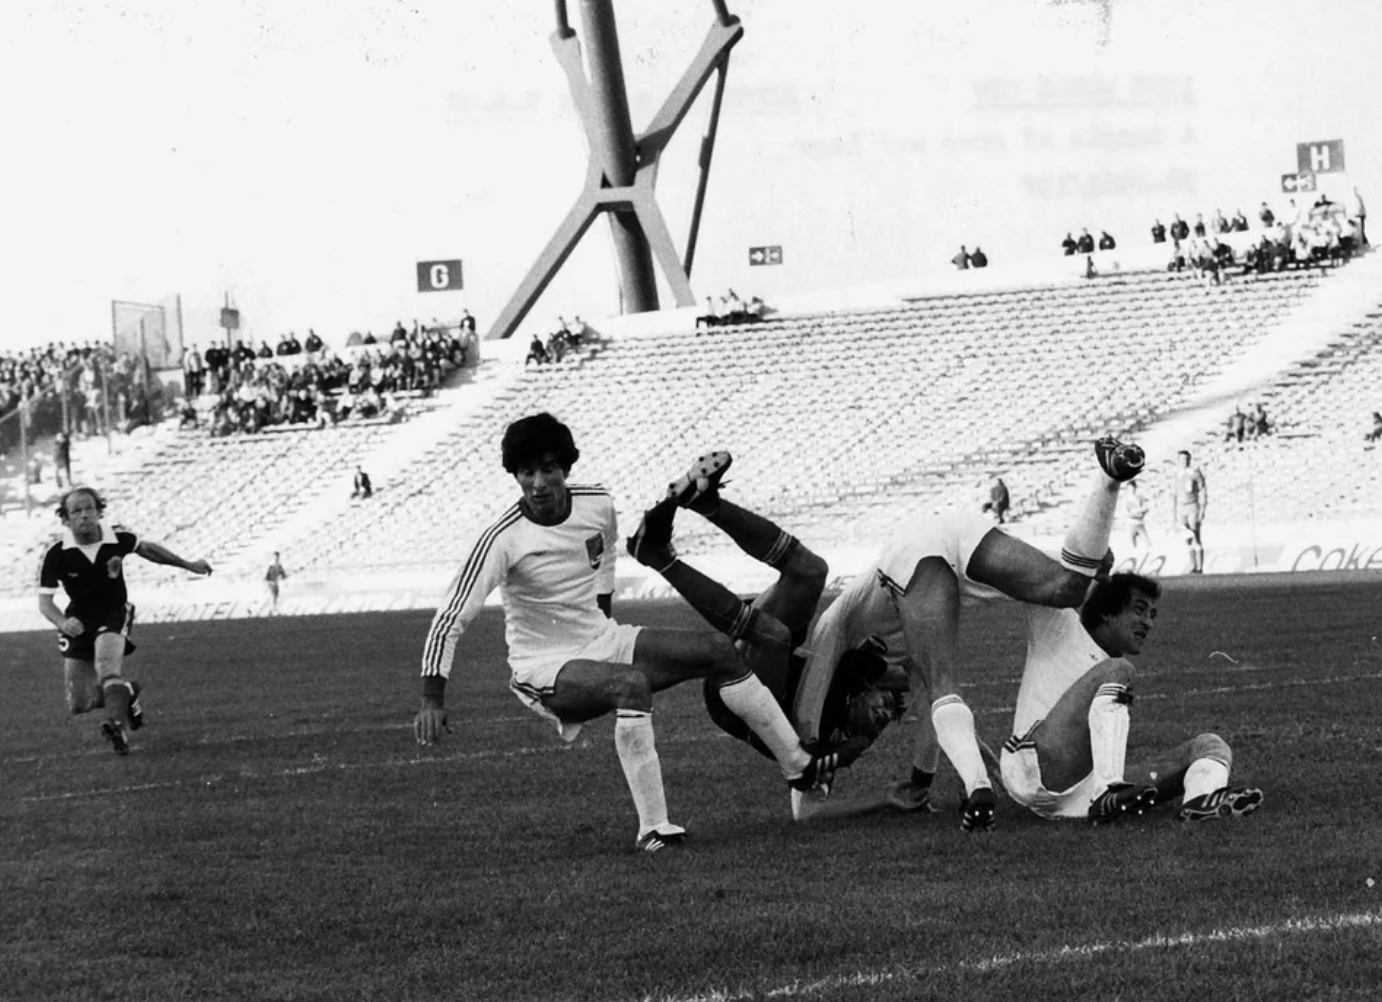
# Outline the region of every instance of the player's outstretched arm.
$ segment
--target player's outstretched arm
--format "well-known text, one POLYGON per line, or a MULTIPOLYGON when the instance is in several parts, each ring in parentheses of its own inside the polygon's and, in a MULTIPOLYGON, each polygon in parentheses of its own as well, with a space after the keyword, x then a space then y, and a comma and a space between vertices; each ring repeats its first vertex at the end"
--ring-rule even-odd
POLYGON ((444 696, 445 678, 438 676, 424 676, 422 702, 414 723, 415 738, 420 745, 425 746, 440 742, 443 733, 449 730, 447 715, 444 704, 444 696))
POLYGON ((209 575, 213 572, 211 565, 204 560, 189 561, 179 556, 159 543, 148 541, 141 541, 134 552, 150 562, 178 567, 199 575, 209 575))

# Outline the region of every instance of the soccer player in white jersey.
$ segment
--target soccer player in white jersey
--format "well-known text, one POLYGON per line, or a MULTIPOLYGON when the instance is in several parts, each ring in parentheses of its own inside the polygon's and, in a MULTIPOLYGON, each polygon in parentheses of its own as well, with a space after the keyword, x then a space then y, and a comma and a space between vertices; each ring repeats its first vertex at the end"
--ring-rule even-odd
POLYGON ((813 755, 804 748, 780 706, 726 637, 714 632, 625 626, 611 618, 617 532, 613 498, 602 488, 567 484, 567 476, 580 455, 568 428, 549 413, 519 419, 506 429, 501 448, 504 467, 517 481, 522 497, 480 536, 449 587, 429 629, 422 658, 422 703, 415 719, 415 737, 423 746, 439 740, 447 723, 444 692, 459 640, 494 588, 502 590, 513 692, 533 711, 552 722, 565 740, 572 741, 586 721, 615 712, 615 746, 638 813, 637 849, 651 852, 684 842, 685 829, 670 823, 652 725, 653 694, 695 677, 712 680, 724 702, 772 752, 790 786, 810 790, 827 784, 842 759, 835 753, 813 755))
POLYGON ((1188 821, 1235 818, 1255 810, 1264 799, 1261 790, 1228 786, 1233 754, 1223 738, 1206 732, 1160 755, 1142 767, 1127 769, 1126 758, 1134 667, 1128 657, 1140 654, 1155 624, 1162 589, 1155 580, 1125 572, 1097 581, 1080 610, 1028 607, 1028 650, 1014 718, 1013 735, 1005 744, 1000 761, 1004 787, 1012 798, 1045 819, 1086 818, 1097 824, 1140 813, 1159 803, 1182 798, 1177 820, 1188 821))
MULTIPOLYGON (((1066 537, 1060 562, 1002 531, 981 514, 956 510, 915 518, 884 547, 874 566, 854 577, 806 636, 801 676, 791 678, 791 714, 808 746, 823 737, 822 722, 845 712, 829 703, 842 694, 837 682, 844 659, 881 659, 894 688, 928 694, 932 712, 919 715, 912 775, 892 792, 897 805, 929 807, 929 787, 943 749, 966 785, 960 824, 966 832, 993 827, 994 794, 974 729, 973 716, 959 692, 959 625, 961 605, 1008 597, 1035 604, 1063 607, 1079 606, 1107 548, 1120 484, 1136 475, 1145 463, 1141 449, 1105 438, 1094 446, 1102 470, 1078 519, 1066 537)), ((808 557, 823 565, 804 582, 824 581, 824 563, 766 520, 721 501, 716 488, 730 461, 727 452, 706 455, 671 489, 672 500, 694 507, 729 534, 748 553, 778 568, 783 576, 765 595, 767 608, 737 610, 737 599, 715 599, 703 577, 680 561, 670 547, 670 527, 659 535, 655 559, 639 558, 658 571, 712 622, 739 640, 754 631, 770 635, 769 623, 792 619, 792 643, 810 619, 821 588, 817 582, 809 607, 785 611, 783 584, 804 576, 790 573, 792 557, 809 567, 808 557)), ((895 706, 879 700, 871 709, 883 719, 895 706)), ((796 595, 810 592, 798 579, 796 595)))

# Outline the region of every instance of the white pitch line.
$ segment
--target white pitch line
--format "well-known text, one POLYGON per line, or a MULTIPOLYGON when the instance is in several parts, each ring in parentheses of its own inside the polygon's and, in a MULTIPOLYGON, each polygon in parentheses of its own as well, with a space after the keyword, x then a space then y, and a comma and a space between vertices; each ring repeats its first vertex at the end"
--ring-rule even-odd
POLYGON ((694 995, 644 995, 638 1002, 737 1002, 760 998, 785 999, 825 995, 841 989, 925 980, 936 975, 963 972, 985 973, 1025 963, 1058 964, 1112 954, 1134 954, 1146 951, 1199 946, 1209 944, 1255 942, 1273 937, 1335 932, 1352 929, 1382 927, 1382 911, 1368 911, 1285 920, 1265 925, 1155 935, 1137 940, 1111 940, 1044 950, 1019 952, 943 965, 902 967, 870 972, 864 971, 793 983, 762 991, 745 989, 713 989, 694 995))

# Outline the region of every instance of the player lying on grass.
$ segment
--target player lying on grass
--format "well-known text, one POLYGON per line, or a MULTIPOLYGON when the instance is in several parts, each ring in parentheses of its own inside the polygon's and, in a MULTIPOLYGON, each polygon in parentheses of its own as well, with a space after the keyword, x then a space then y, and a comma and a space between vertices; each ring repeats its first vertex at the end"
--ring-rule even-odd
POLYGON ((995 798, 968 707, 960 694, 959 631, 961 606, 1007 597, 1034 604, 1061 607, 1079 606, 1107 548, 1120 483, 1139 473, 1145 460, 1140 449, 1105 438, 1094 445, 1101 471, 1083 511, 1066 537, 1060 562, 1002 531, 980 513, 953 510, 912 519, 884 548, 873 566, 854 577, 805 638, 805 659, 798 678, 790 674, 788 655, 810 621, 825 577, 825 563, 767 520, 721 499, 717 486, 732 460, 723 452, 703 457, 648 514, 629 548, 640 562, 659 572, 714 625, 753 648, 787 650, 773 658, 764 676, 781 700, 789 700, 798 729, 808 744, 822 737, 821 724, 857 713, 870 715, 876 728, 898 711, 895 702, 873 694, 848 710, 826 707, 843 695, 858 701, 865 691, 840 681, 860 671, 907 682, 912 692, 927 694, 932 712, 918 715, 912 776, 894 791, 899 801, 920 808, 929 805, 929 786, 943 749, 965 786, 960 825, 967 831, 991 829, 995 798), (679 559, 670 542, 675 507, 691 507, 727 533, 746 553, 778 568, 781 576, 764 601, 747 604, 679 559), (869 669, 870 659, 884 661, 884 670, 869 669), (856 666, 841 676, 842 663, 856 666), (811 571, 803 575, 792 562, 811 571))
POLYGON ((1111 821, 1180 797, 1177 820, 1192 821, 1237 817, 1255 810, 1264 799, 1261 790, 1228 787, 1233 754, 1218 734, 1202 733, 1133 770, 1125 768, 1134 666, 1127 658, 1140 654, 1156 622, 1161 586, 1151 578, 1125 573, 1099 579, 1080 610, 1027 607, 1028 649, 1014 718, 1013 735, 1005 744, 1000 758, 1004 788, 1014 800, 1044 818, 1087 818, 1096 823, 1111 821))
POLYGON ((106 505, 97 491, 89 487, 75 487, 61 497, 57 511, 65 527, 63 535, 46 550, 40 570, 38 607, 40 614, 59 630, 58 647, 63 656, 66 698, 71 713, 79 714, 102 708, 107 712, 100 730, 119 756, 129 752, 127 732, 139 729, 143 723, 139 683, 122 678, 123 659, 136 648, 128 639, 136 611, 129 601, 122 560, 131 553, 155 563, 180 567, 198 575, 209 575, 213 570, 205 560, 187 561, 156 542, 145 540, 122 526, 108 526, 102 520, 106 505), (70 600, 65 610, 59 610, 55 596, 60 586, 70 600))
POLYGON ((602 487, 569 485, 566 479, 580 455, 568 428, 549 413, 525 417, 508 426, 501 444, 503 467, 517 480, 521 498, 479 536, 447 591, 426 638, 422 660, 422 703, 415 719, 415 738, 424 746, 439 740, 447 722, 444 693, 459 639, 495 588, 502 589, 512 689, 524 704, 554 724, 564 740, 573 741, 584 722, 615 712, 615 744, 638 814, 637 849, 651 852, 684 841, 684 829, 670 823, 652 724, 653 694, 690 679, 706 679, 733 714, 771 751, 791 788, 807 790, 826 784, 844 759, 835 752, 808 753, 776 700, 725 637, 713 632, 620 625, 611 617, 618 532, 613 499, 602 487))

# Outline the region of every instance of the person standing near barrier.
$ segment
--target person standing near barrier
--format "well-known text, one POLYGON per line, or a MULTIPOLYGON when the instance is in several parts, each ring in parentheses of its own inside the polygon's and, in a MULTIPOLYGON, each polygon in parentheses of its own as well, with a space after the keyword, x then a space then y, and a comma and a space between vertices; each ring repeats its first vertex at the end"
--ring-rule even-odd
POLYGON ((280 553, 275 551, 273 561, 267 569, 265 577, 266 586, 271 598, 271 615, 277 615, 281 581, 287 578, 288 574, 281 564, 280 553))
POLYGON ((1174 500, 1173 523, 1183 529, 1191 559, 1191 574, 1202 574, 1204 569, 1204 553, 1201 535, 1202 522, 1207 508, 1208 495, 1207 484, 1202 470, 1193 466, 1191 453, 1187 450, 1177 452, 1182 465, 1175 475, 1173 493, 1174 500))

